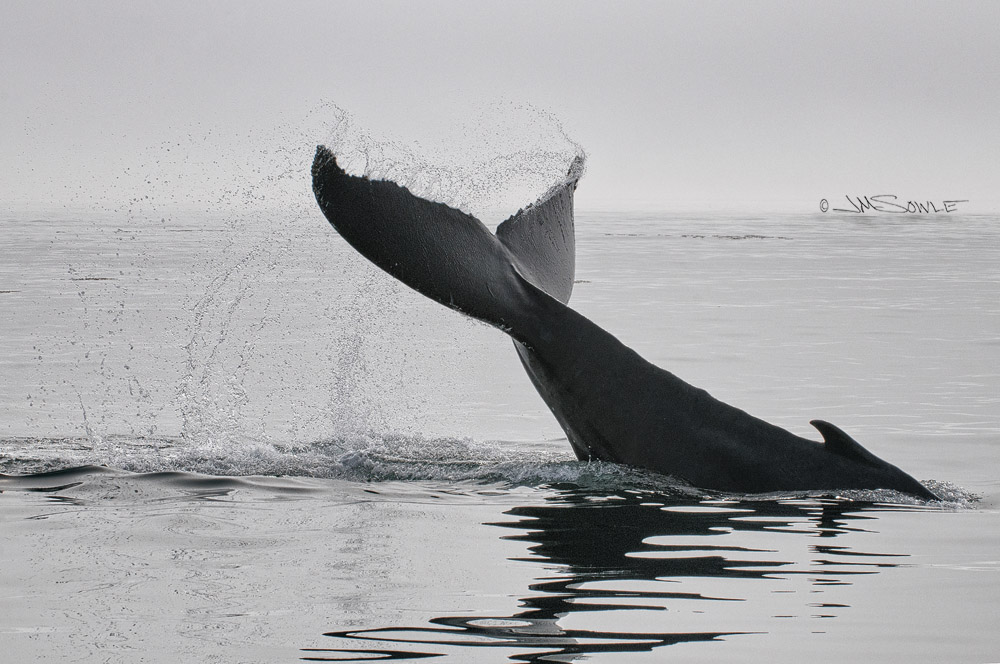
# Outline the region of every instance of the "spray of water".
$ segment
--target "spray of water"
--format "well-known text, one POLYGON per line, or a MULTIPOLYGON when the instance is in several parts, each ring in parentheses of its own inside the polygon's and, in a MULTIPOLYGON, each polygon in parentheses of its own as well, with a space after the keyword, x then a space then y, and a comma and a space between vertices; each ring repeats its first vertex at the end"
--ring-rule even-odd
MULTIPOLYGON (((406 290, 356 256, 323 219, 312 196, 309 169, 316 143, 328 144, 351 172, 373 178, 391 178, 420 195, 464 209, 489 223, 501 221, 561 181, 583 152, 554 117, 530 106, 501 102, 486 106, 419 142, 399 139, 366 128, 338 105, 321 104, 304 118, 250 131, 220 127, 186 128, 152 146, 136 147, 134 163, 125 164, 107 191, 89 191, 76 201, 90 213, 53 222, 73 233, 55 238, 51 275, 35 264, 32 270, 52 282, 51 304, 39 308, 39 325, 51 336, 33 334, 38 386, 26 391, 44 412, 27 416, 23 431, 46 440, 73 440, 74 461, 106 463, 120 467, 167 469, 166 460, 191 469, 195 458, 213 459, 204 469, 256 472, 272 467, 259 461, 277 453, 290 472, 303 472, 286 454, 317 454, 317 444, 340 451, 313 459, 325 463, 392 456, 386 444, 453 450, 443 437, 427 438, 421 420, 429 384, 414 385, 416 376, 448 381, 448 370, 429 374, 447 357, 459 356, 455 372, 467 371, 468 327, 451 320, 439 325, 434 317, 453 315, 428 304, 406 301, 406 290), (432 345, 449 351, 433 355, 408 339, 423 324, 436 336, 432 345)), ((446 420, 448 414, 434 413, 435 423, 446 420)))
POLYGON ((490 224, 496 224, 564 181, 571 166, 580 165, 572 177, 581 177, 585 154, 583 148, 569 137, 562 125, 553 115, 530 105, 499 102, 481 108, 470 116, 458 120, 430 142, 409 142, 377 135, 361 126, 346 110, 332 104, 325 108, 331 121, 331 128, 324 141, 348 173, 373 179, 390 180, 409 189, 415 195, 460 209, 490 224))

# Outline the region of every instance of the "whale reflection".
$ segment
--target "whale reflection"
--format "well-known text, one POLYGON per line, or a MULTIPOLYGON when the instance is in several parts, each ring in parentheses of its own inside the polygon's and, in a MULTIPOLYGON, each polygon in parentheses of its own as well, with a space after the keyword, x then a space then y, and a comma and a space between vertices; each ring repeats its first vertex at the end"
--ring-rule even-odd
POLYGON ((535 566, 540 573, 519 600, 519 611, 510 615, 439 616, 422 625, 377 627, 327 632, 326 636, 355 647, 303 649, 303 661, 362 661, 419 658, 450 655, 469 657, 482 648, 505 649, 509 660, 531 662, 568 662, 601 652, 646 652, 668 645, 767 635, 769 620, 834 618, 851 607, 839 597, 856 578, 900 565, 905 554, 858 551, 851 543, 875 532, 864 527, 877 521, 876 511, 907 508, 818 497, 787 499, 680 499, 643 491, 624 491, 608 496, 573 487, 555 489, 541 504, 516 507, 503 513, 508 519, 490 525, 510 531, 501 538, 526 542, 528 555, 511 560, 535 566))

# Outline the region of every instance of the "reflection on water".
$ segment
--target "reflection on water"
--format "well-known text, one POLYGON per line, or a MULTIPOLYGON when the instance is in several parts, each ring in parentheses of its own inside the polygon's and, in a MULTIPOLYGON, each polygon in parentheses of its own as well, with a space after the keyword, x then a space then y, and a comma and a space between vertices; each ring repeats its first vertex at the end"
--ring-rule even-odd
POLYGON ((511 615, 439 616, 424 625, 376 627, 328 632, 343 648, 303 649, 302 659, 312 661, 361 661, 459 655, 468 660, 483 648, 503 649, 510 660, 533 662, 567 662, 606 652, 643 652, 683 642, 706 642, 739 635, 767 635, 768 621, 803 618, 807 620, 835 618, 851 606, 840 598, 857 577, 898 566, 906 554, 859 551, 845 541, 872 533, 864 527, 877 519, 872 510, 915 509, 823 498, 737 500, 733 499, 683 500, 634 490, 606 496, 570 487, 551 494, 544 504, 518 507, 504 512, 512 519, 491 525, 517 532, 502 537, 528 543, 529 555, 512 561, 535 566, 541 572, 519 600, 521 610, 511 615))

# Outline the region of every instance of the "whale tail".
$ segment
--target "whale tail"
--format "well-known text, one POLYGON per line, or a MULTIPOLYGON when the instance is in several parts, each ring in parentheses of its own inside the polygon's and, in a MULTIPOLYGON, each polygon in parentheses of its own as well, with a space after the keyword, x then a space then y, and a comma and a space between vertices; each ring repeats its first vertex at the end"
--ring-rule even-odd
POLYGON ((525 314, 530 311, 539 291, 564 303, 568 301, 572 290, 575 267, 573 216, 573 192, 582 167, 582 157, 574 161, 566 180, 537 201, 500 224, 495 235, 477 218, 448 206, 420 198, 395 183, 348 175, 337 163, 335 156, 324 146, 318 146, 312 169, 313 189, 322 212, 341 235, 365 257, 397 279, 433 300, 500 328, 518 340, 531 344, 531 321, 525 314))
POLYGON ((616 339, 565 307, 572 293, 575 271, 575 241, 573 215, 573 194, 583 170, 583 156, 574 159, 563 182, 555 186, 533 204, 522 209, 498 226, 495 236, 479 219, 446 205, 417 197, 398 184, 347 175, 327 148, 318 145, 312 169, 313 188, 319 206, 332 225, 358 251, 381 269, 427 297, 503 330, 510 335, 528 376, 561 425, 579 459, 606 458, 575 422, 573 400, 564 400, 553 385, 559 367, 583 361, 589 353, 572 351, 558 343, 558 339, 576 340, 579 334, 563 334, 558 322, 565 314, 575 319, 575 330, 583 328, 602 337, 610 349, 602 355, 615 355, 625 349, 616 339), (544 360, 538 347, 548 345, 544 360))

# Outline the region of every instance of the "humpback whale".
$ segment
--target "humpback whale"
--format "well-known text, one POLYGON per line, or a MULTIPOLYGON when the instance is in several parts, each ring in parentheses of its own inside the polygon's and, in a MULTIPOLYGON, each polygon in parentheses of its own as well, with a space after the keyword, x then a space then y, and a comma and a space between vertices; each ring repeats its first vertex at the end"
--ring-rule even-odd
POLYGON ((582 156, 574 160, 564 181, 499 225, 495 235, 477 218, 446 205, 421 198, 393 182, 349 175, 339 166, 333 153, 318 145, 312 167, 313 190, 321 211, 342 237, 371 262, 425 296, 508 333, 531 380, 565 432, 579 460, 601 460, 638 467, 672 476, 704 489, 738 493, 864 489, 892 489, 930 500, 938 497, 904 471, 872 454, 839 428, 822 420, 812 420, 824 442, 803 438, 720 401, 643 358, 600 327, 568 306, 576 267, 572 200, 583 166, 582 156))

